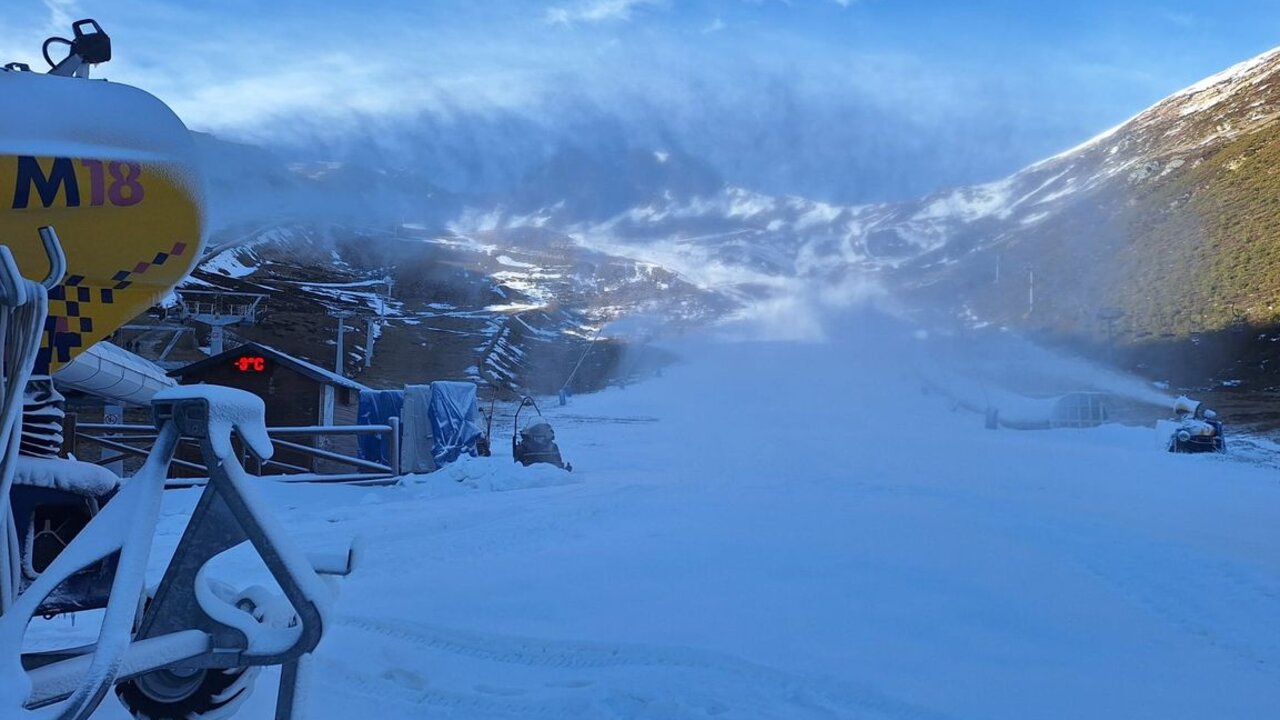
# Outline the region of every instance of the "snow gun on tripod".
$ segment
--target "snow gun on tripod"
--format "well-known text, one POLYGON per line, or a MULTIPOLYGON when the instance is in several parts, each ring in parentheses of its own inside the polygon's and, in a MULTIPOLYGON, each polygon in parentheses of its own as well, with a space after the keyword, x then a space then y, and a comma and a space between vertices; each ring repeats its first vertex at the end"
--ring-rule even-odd
POLYGON ((113 689, 130 715, 157 720, 231 716, 248 695, 258 669, 268 665, 282 668, 275 717, 301 715, 302 661, 322 639, 331 591, 316 573, 347 574, 354 564, 352 551, 329 558, 307 558, 281 531, 241 466, 231 438, 262 459, 272 455, 260 397, 227 388, 188 386, 162 391, 151 400, 157 439, 143 467, 126 482, 101 466, 61 456, 61 400, 51 378, 62 366, 146 310, 186 277, 200 257, 204 236, 203 185, 190 132, 166 105, 142 90, 106 81, 87 81, 91 66, 111 59, 111 40, 93 19, 75 22, 73 39, 51 38, 44 44, 47 74, 15 62, 0 68, 0 95, 6 100, 0 123, 0 196, 13 201, 0 212, 0 448, 0 718, 87 720, 113 689), (146 573, 170 462, 182 438, 198 444, 210 478, 155 592, 148 592, 146 573), (32 617, 101 609, 103 618, 94 644, 24 652, 32 617), (206 576, 211 559, 246 542, 258 553, 283 596, 256 587, 236 588, 206 576), (55 61, 49 50, 65 44, 67 56, 55 61))
POLYGON ((554 430, 550 424, 542 415, 533 398, 526 396, 521 401, 516 411, 513 423, 512 450, 514 460, 525 466, 542 463, 553 465, 572 472, 572 465, 564 462, 555 440, 554 430), (521 411, 527 407, 532 407, 537 415, 528 421, 524 428, 520 428, 519 422, 521 411))

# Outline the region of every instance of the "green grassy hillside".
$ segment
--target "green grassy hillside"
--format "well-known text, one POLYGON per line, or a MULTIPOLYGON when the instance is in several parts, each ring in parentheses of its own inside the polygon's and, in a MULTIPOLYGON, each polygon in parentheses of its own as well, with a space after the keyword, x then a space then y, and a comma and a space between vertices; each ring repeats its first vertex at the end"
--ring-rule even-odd
POLYGON ((919 293, 934 307, 969 309, 977 317, 1000 324, 1087 341, 1101 341, 1106 329, 1098 314, 1108 308, 1121 308, 1125 316, 1116 324, 1119 342, 1127 344, 1184 339, 1192 335, 1242 326, 1268 328, 1280 325, 1280 125, 1271 125, 1194 156, 1183 155, 1173 169, 1158 163, 1153 177, 1139 181, 1122 175, 1079 197, 1046 221, 1024 227, 1003 228, 1003 235, 938 273, 919 293))

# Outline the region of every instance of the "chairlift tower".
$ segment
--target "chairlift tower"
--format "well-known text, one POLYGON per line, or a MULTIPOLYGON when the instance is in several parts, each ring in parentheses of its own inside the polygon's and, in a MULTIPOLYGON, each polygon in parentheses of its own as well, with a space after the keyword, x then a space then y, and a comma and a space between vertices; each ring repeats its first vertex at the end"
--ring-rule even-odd
POLYGON ((366 346, 365 351, 364 366, 367 370, 372 364, 374 353, 375 342, 386 322, 385 318, 388 304, 391 298, 395 280, 389 275, 380 280, 386 289, 385 295, 379 297, 378 314, 376 318, 371 318, 367 324, 366 346))
POLYGON ((337 319, 336 353, 335 362, 335 372, 340 376, 344 375, 345 333, 348 327, 345 321, 355 316, 354 311, 344 310, 332 310, 327 314, 337 319))
POLYGON ((214 356, 224 351, 224 327, 242 323, 256 324, 257 313, 262 303, 268 296, 264 294, 193 290, 177 290, 181 307, 181 318, 210 326, 210 350, 214 356))

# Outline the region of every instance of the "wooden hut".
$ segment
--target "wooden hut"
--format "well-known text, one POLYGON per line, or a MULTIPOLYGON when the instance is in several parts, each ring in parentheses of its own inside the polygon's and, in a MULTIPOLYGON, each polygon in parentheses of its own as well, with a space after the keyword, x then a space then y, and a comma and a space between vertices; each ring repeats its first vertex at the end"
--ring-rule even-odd
MULTIPOLYGON (((269 427, 327 426, 355 424, 359 391, 367 388, 362 384, 331 371, 263 344, 251 342, 168 372, 182 384, 205 383, 236 388, 254 393, 264 400, 266 407, 266 422, 269 427)), ((302 437, 289 440, 317 446, 317 441, 324 439, 318 446, 333 450, 354 452, 354 438, 332 438, 302 437)), ((299 452, 279 451, 277 460, 308 471, 317 469, 313 456, 299 452)))

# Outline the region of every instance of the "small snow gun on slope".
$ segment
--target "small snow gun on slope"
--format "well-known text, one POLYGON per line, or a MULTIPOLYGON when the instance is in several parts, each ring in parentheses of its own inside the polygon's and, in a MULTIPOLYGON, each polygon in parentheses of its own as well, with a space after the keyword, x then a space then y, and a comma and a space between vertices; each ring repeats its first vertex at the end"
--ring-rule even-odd
POLYGON ((526 395, 518 406, 513 424, 512 449, 513 459, 525 466, 540 463, 550 464, 572 472, 572 465, 564 462, 555 440, 554 431, 550 424, 542 415, 534 400, 526 395), (521 411, 527 407, 532 407, 537 414, 521 429, 519 423, 521 411))
POLYGON ((1226 453, 1226 445, 1223 424, 1214 411, 1205 407, 1203 403, 1181 396, 1175 400, 1173 409, 1177 419, 1173 421, 1163 421, 1157 425, 1160 432, 1167 437, 1167 450, 1176 453, 1226 453))

